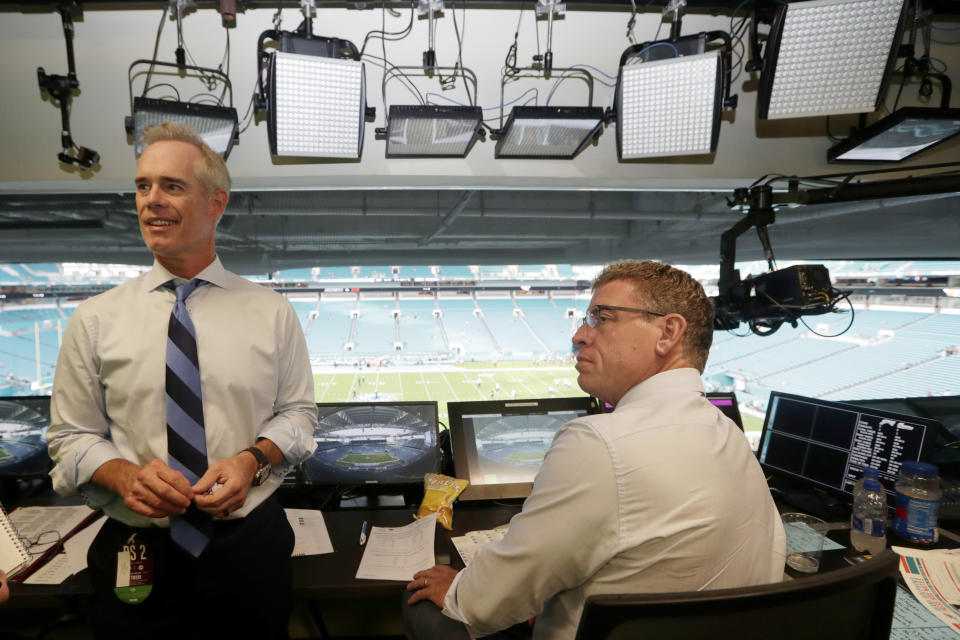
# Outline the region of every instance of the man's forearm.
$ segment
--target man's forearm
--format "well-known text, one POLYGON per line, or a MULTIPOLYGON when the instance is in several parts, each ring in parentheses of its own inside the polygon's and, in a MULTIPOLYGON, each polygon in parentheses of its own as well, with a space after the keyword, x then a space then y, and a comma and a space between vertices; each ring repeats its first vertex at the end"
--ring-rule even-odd
POLYGON ((271 440, 267 438, 259 438, 256 443, 255 446, 263 452, 267 457, 272 467, 275 467, 281 464, 284 460, 284 455, 280 448, 271 440))
POLYGON ((141 467, 129 461, 122 459, 114 459, 106 462, 95 471, 91 479, 92 482, 121 496, 125 497, 136 478, 141 467))

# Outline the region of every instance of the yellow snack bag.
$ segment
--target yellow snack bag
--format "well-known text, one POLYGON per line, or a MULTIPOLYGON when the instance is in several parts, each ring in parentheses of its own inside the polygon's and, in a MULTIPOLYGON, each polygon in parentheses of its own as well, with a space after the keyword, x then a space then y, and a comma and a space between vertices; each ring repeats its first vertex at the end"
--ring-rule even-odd
POLYGON ((437 521, 448 530, 452 530, 452 519, 453 515, 452 506, 455 499, 468 485, 470 481, 433 473, 429 473, 424 475, 424 496, 418 512, 414 516, 415 520, 437 512, 437 521))

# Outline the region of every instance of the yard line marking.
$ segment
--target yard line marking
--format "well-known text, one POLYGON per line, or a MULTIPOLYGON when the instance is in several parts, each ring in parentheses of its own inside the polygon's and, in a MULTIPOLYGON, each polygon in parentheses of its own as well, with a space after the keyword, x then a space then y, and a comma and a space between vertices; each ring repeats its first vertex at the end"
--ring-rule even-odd
POLYGON ((423 371, 420 371, 419 374, 423 387, 426 393, 427 400, 433 400, 432 396, 430 393, 429 386, 423 375, 423 371))
POLYGON ((458 395, 447 377, 446 373, 440 373, 454 397, 455 402, 460 400, 459 394, 458 395))

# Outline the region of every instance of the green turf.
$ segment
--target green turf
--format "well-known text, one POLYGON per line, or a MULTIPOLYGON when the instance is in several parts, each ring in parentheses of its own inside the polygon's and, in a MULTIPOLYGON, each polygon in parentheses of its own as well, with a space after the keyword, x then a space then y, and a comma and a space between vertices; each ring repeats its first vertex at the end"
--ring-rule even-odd
POLYGON ((762 430, 764 419, 744 412, 741 415, 744 428, 744 431, 756 431, 758 432, 762 430))
POLYGON ((337 463, 347 466, 360 463, 365 464, 379 463, 384 464, 395 462, 397 458, 385 451, 380 453, 370 454, 350 453, 339 459, 337 463))
POLYGON ((447 402, 456 401, 500 400, 581 396, 586 395, 576 383, 577 373, 571 364, 536 365, 527 363, 512 363, 508 368, 501 363, 470 363, 451 371, 424 370, 420 372, 398 373, 386 368, 349 369, 341 372, 315 374, 315 401, 329 403, 346 402, 437 401, 440 423, 447 425, 447 402))
POLYGON ((0 460, 5 460, 3 459, 14 457, 0 446, 0 460))

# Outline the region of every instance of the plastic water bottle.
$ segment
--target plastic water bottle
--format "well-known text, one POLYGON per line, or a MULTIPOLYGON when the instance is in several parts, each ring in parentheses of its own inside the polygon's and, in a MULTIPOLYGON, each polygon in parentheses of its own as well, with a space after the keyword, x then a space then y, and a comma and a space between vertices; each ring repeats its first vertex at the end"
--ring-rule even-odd
POLYGON ((893 526, 893 530, 896 535, 914 544, 931 545, 938 541, 939 532, 937 526, 940 500, 942 496, 937 467, 927 462, 903 462, 895 487, 896 493, 896 511, 893 526))
POLYGON ((854 499, 851 523, 851 544, 858 551, 875 555, 883 551, 886 546, 886 532, 887 498, 886 492, 879 480, 879 473, 877 469, 866 467, 863 472, 863 476, 855 486, 853 495, 854 499))

